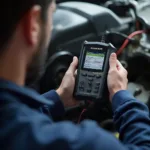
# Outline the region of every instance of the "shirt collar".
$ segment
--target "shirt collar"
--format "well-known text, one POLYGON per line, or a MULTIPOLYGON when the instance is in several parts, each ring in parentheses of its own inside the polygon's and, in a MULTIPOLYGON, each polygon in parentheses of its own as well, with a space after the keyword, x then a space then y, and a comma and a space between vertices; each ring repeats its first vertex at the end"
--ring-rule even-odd
POLYGON ((4 80, 5 79, 0 79, 0 92, 4 92, 3 91, 11 93, 12 95, 17 97, 17 99, 23 103, 24 103, 31 106, 32 107, 40 107, 42 105, 53 105, 53 102, 48 100, 42 96, 37 93, 37 92, 32 89, 25 87, 18 86, 18 85, 10 81, 4 80))

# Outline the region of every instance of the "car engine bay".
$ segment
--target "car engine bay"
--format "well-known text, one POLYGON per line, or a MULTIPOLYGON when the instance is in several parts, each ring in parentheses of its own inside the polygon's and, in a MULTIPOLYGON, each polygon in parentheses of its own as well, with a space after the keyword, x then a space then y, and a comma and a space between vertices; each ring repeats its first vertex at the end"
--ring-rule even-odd
MULTIPOLYGON (((57 8, 53 20, 53 30, 51 42, 49 46, 46 71, 42 78, 38 84, 38 90, 41 94, 50 90, 58 88, 64 75, 70 64, 72 60, 73 56, 79 57, 82 44, 84 40, 91 41, 101 41, 102 37, 105 37, 105 41, 113 44, 118 50, 118 59, 127 70, 129 83, 128 84, 128 90, 139 100, 145 103, 150 109, 150 31, 150 19, 148 15, 150 12, 150 0, 108 0, 110 1, 104 0, 80 0, 76 1, 62 0, 57 0, 57 8)), ((65 116, 56 120, 70 120, 76 123, 80 123, 81 120, 87 119, 91 119, 97 121, 99 125, 106 129, 110 131, 114 131, 112 120, 113 115, 111 110, 111 106, 108 100, 104 98, 104 101, 92 102, 84 102, 79 106, 72 108, 67 108, 65 116)))

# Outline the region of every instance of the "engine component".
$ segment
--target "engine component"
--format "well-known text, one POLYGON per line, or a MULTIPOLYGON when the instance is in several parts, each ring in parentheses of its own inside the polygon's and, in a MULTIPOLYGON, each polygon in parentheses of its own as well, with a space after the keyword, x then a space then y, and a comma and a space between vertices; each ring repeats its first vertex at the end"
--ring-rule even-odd
POLYGON ((150 1, 146 1, 146 3, 142 4, 142 2, 140 6, 139 4, 139 7, 137 9, 137 19, 140 23, 141 22, 142 25, 147 29, 147 28, 150 29, 150 16, 149 18, 150 10, 150 1))
POLYGON ((146 104, 148 103, 149 97, 149 91, 144 88, 141 84, 130 82, 128 85, 128 90, 139 100, 146 104))
POLYGON ((131 11, 129 10, 134 9, 134 5, 136 5, 133 3, 138 3, 134 0, 112 0, 114 1, 110 0, 109 2, 108 0, 105 4, 105 7, 109 8, 111 10, 117 14, 117 15, 122 17, 127 16, 131 16, 131 11))
POLYGON ((117 31, 122 31, 120 32, 126 31, 129 27, 132 20, 128 19, 121 19, 111 11, 109 9, 96 5, 88 3, 78 2, 67 2, 65 3, 61 3, 59 4, 56 12, 54 15, 54 27, 52 39, 49 49, 49 56, 50 56, 58 51, 65 50, 69 51, 75 55, 79 55, 80 53, 81 45, 84 40, 93 41, 99 41, 99 39, 98 35, 101 35, 105 30, 109 30, 113 29, 117 31))
POLYGON ((73 55, 67 51, 63 51, 59 52, 53 55, 49 61, 48 61, 47 65, 47 69, 44 76, 41 80, 40 85, 40 92, 43 93, 48 91, 53 87, 55 89, 59 86, 65 73, 67 70, 69 65, 73 58, 73 55))
POLYGON ((61 3, 59 6, 59 8, 66 9, 76 13, 88 19, 91 24, 94 28, 96 32, 97 35, 101 34, 103 32, 108 29, 115 28, 117 28, 121 26, 122 24, 122 20, 113 13, 113 12, 106 8, 96 5, 87 3, 79 2, 67 2, 65 3, 61 3), (111 23, 111 24, 109 23, 110 21, 111 23))
POLYGON ((145 50, 145 53, 150 54, 150 35, 148 34, 143 34, 141 40, 140 41, 140 45, 144 52, 145 50))

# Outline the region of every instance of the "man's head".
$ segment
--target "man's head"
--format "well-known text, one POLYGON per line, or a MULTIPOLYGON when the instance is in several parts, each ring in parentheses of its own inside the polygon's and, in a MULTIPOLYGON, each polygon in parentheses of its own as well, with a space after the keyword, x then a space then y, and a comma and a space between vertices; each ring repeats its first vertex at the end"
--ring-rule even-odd
MULTIPOLYGON (((0 3, 0 16, 1 20, 0 31, 0 64, 5 63, 4 65, 9 66, 6 63, 6 59, 10 66, 16 63, 16 64, 21 71, 21 66, 27 68, 24 68, 24 72, 25 76, 24 77, 29 84, 38 77, 41 73, 44 66, 45 59, 46 57, 47 51, 46 49, 49 43, 51 34, 52 26, 52 16, 55 9, 55 0, 13 0, 9 1, 5 0, 0 3)), ((17 75, 23 74, 21 72, 17 75)), ((0 72, 4 73, 1 69, 0 72)), ((23 72, 23 68, 22 71, 23 72)))

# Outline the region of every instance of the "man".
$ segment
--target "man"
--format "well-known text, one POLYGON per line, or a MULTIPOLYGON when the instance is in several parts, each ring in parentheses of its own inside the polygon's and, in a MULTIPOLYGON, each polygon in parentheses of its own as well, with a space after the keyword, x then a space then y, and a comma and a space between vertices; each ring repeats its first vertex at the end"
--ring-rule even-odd
POLYGON ((135 100, 133 96, 128 92, 126 91, 127 85, 127 72, 117 60, 116 55, 112 54, 110 58, 110 68, 108 76, 108 84, 114 115, 114 122, 120 134, 121 143, 110 134, 99 127, 95 122, 89 121, 85 121, 79 125, 75 125, 69 122, 64 122, 54 123, 52 118, 63 113, 64 110, 61 99, 65 106, 70 106, 76 103, 72 97, 75 79, 74 75, 78 62, 77 58, 75 57, 64 77, 62 82, 57 91, 51 91, 45 94, 46 99, 30 89, 24 87, 25 82, 30 82, 34 80, 42 74, 45 57, 47 52, 45 51, 50 39, 50 34, 52 27, 52 15, 55 10, 55 2, 52 0, 21 0, 5 1, 1 0, 0 5, 1 28, 0 29, 0 88, 0 149, 3 150, 82 150, 108 150, 112 149, 117 150, 146 150, 150 149, 150 120, 147 107, 143 104, 135 100))

